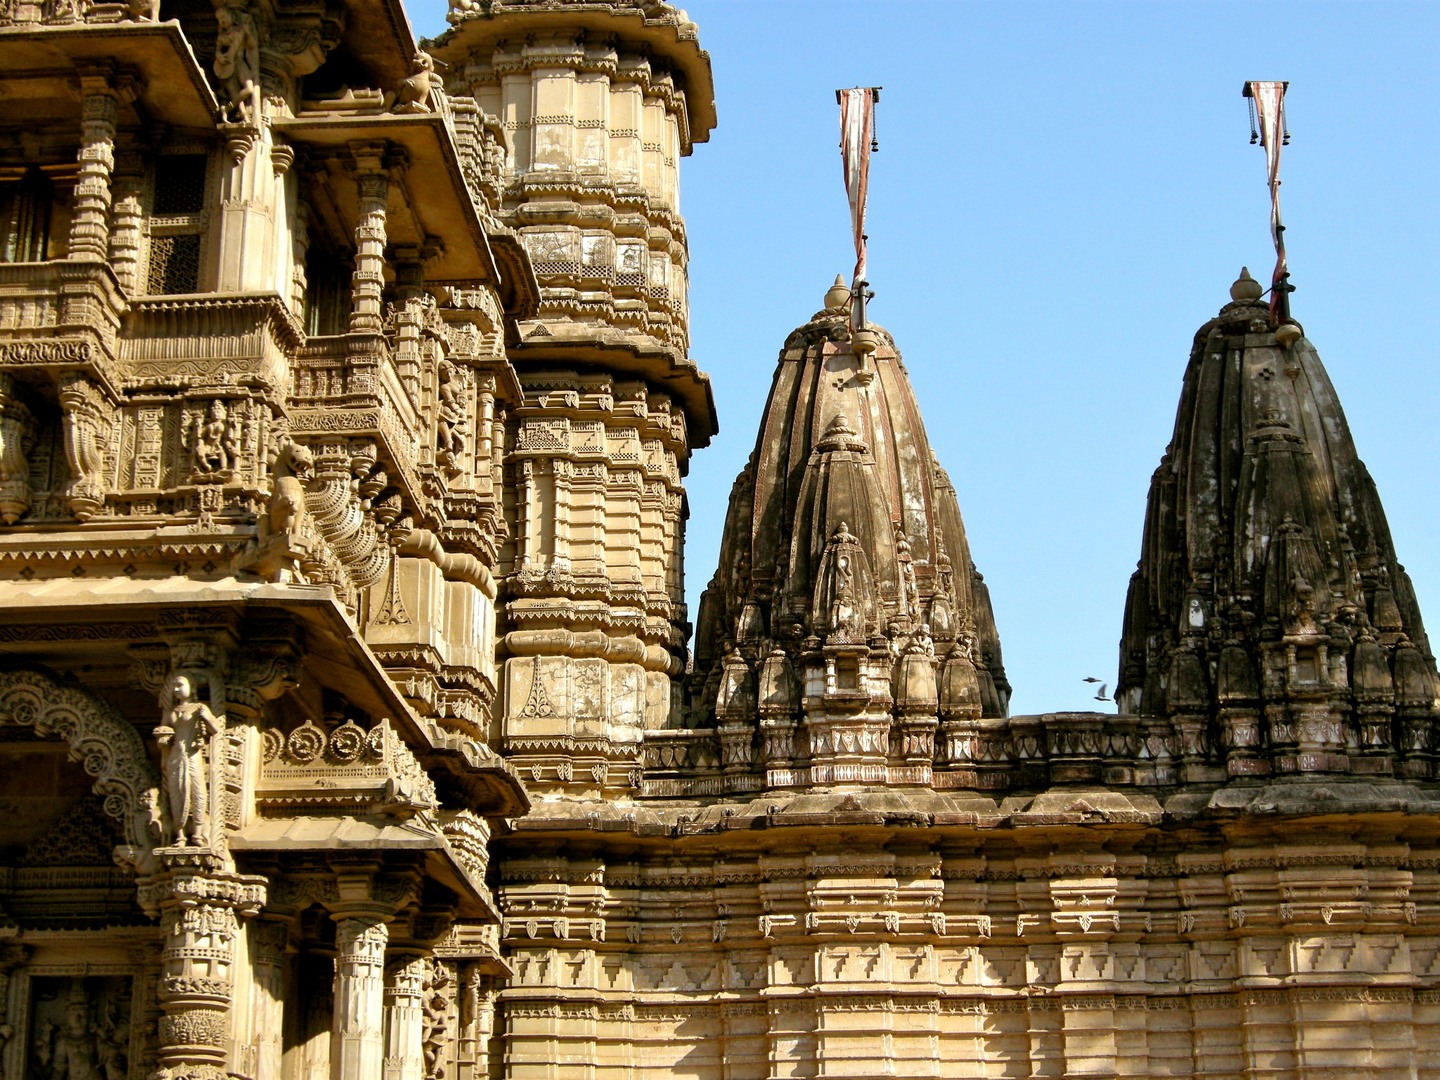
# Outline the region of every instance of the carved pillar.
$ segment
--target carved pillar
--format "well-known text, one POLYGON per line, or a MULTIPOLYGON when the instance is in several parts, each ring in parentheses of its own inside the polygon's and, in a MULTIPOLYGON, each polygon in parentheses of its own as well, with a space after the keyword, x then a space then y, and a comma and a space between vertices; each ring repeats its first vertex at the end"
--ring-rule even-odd
POLYGON ((424 278, 424 262, 420 246, 413 244, 395 246, 391 254, 391 260, 395 270, 395 299, 397 307, 421 296, 424 278))
POLYGON ((387 240, 386 209, 390 180, 385 169, 385 148, 382 143, 355 147, 356 177, 359 194, 359 220, 356 230, 355 268, 352 281, 352 302, 349 328, 351 332, 378 333, 382 330, 382 296, 384 284, 384 257, 387 240))
POLYGON ((250 924, 252 965, 252 1007, 254 1075, 258 1078, 282 1076, 285 979, 289 942, 289 921, 271 916, 262 916, 250 924))
POLYGON ((31 504, 29 477, 28 454, 35 435, 33 416, 17 395, 15 379, 10 374, 0 372, 0 524, 11 525, 27 512, 31 504))
POLYGON ((64 446, 72 476, 65 494, 67 506, 79 521, 86 521, 102 508, 105 497, 102 473, 106 429, 110 418, 107 404, 99 388, 86 376, 80 373, 69 373, 61 378, 58 396, 63 415, 64 446))
POLYGON ((424 1026, 423 993, 428 961, 421 952, 401 951, 392 962, 387 974, 384 994, 385 1020, 384 1080, 425 1080, 423 1048, 424 1026))
POLYGON ((110 265, 122 289, 132 296, 140 292, 140 251, 143 229, 143 211, 140 195, 143 178, 143 160, 138 149, 132 145, 118 155, 114 178, 114 200, 109 245, 110 265))
POLYGON ((0 1077, 7 1077, 19 1074, 15 1057, 23 1052, 24 1037, 12 1046, 11 1041, 15 1032, 24 1029, 18 1009, 12 1012, 10 987, 13 974, 28 964, 32 950, 31 946, 7 943, 0 947, 0 1077))
POLYGON ((79 173, 74 198, 68 252, 70 259, 106 260, 109 252, 109 213, 111 205, 111 175, 114 165, 114 146, 119 108, 119 94, 108 71, 94 70, 81 74, 82 112, 82 141, 78 157, 79 173))
POLYGON ((156 1037, 161 1015, 159 996, 163 975, 163 942, 148 942, 132 951, 136 969, 132 995, 131 1022, 131 1034, 129 1052, 133 1075, 148 1076, 156 1069, 156 1037))
POLYGON ((265 878, 231 872, 226 859, 206 849, 188 848, 159 849, 161 871, 140 885, 138 897, 145 911, 159 914, 163 936, 158 1061, 174 1080, 224 1080, 231 1042, 232 1004, 239 929, 238 914, 255 914, 265 901, 265 878))
MULTIPOLYGON (((305 270, 305 263, 310 256, 310 200, 302 193, 296 193, 295 198, 295 225, 288 234, 291 245, 291 268, 289 272, 289 304, 296 317, 303 321, 307 315, 305 308, 305 295, 310 289, 310 281, 305 270)), ((314 176, 314 171, 307 167, 296 171, 306 182, 305 187, 311 186, 309 182, 314 176)))
POLYGON ((384 1055, 384 959, 388 936, 386 917, 371 908, 332 913, 337 923, 334 1013, 332 1033, 331 1074, 334 1080, 382 1080, 384 1055))

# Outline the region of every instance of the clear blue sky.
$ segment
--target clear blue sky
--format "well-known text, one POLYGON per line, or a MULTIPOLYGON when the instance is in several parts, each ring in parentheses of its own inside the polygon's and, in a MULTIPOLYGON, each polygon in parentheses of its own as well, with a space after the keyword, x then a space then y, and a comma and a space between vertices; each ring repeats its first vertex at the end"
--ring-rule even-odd
MULTIPOLYGON (((692 608, 714 568, 729 485, 749 454, 780 344, 819 307, 825 287, 851 264, 833 90, 846 85, 883 85, 871 186, 871 317, 894 333, 920 398, 933 446, 956 485, 975 560, 990 585, 1018 713, 1098 707, 1083 676, 1114 682, 1125 588, 1138 556, 1147 482, 1168 441, 1193 332, 1219 308, 1242 263, 1264 279, 1272 263, 1262 151, 1250 145, 1241 85, 1247 79, 1288 79, 1291 139, 1282 168, 1295 312, 1327 364, 1434 633, 1440 633, 1440 547, 1435 537, 1440 439, 1438 196, 1440 189, 1440 4, 1361 2, 970 2, 935 0, 696 0, 686 6, 713 58, 720 127, 682 166, 682 200, 692 239, 692 354, 714 381, 722 432, 692 463, 687 571, 692 608)), ((433 0, 411 7, 418 34, 442 31, 444 5, 433 0)))

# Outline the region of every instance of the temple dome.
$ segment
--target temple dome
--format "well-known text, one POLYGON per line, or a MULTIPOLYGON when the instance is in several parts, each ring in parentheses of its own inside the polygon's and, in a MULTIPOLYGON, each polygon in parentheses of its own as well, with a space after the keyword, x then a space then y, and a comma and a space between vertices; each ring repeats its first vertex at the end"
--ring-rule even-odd
POLYGON ((692 688, 692 724, 712 724, 726 645, 733 645, 756 670, 777 645, 793 657, 825 641, 830 630, 819 608, 834 584, 825 582, 837 541, 863 554, 865 622, 872 647, 889 646, 898 657, 919 633, 941 663, 957 646, 975 663, 985 717, 1005 716, 1010 694, 987 590, 973 566, 953 486, 932 453, 914 392, 893 339, 881 327, 866 326, 878 345, 872 354, 852 349, 847 290, 837 284, 826 293, 826 307, 790 335, 780 355, 754 451, 732 489, 718 568, 701 600, 692 688))
MULTIPOLYGON (((1365 771, 1358 758, 1393 754, 1396 742, 1429 742, 1435 692, 1434 663, 1408 576, 1398 562, 1375 485, 1358 455, 1338 399, 1316 351, 1295 322, 1273 323, 1258 286, 1243 271, 1227 305, 1195 335, 1171 442, 1151 482, 1140 561, 1131 581, 1121 645, 1121 670, 1116 696, 1122 711, 1152 716, 1220 717, 1215 732, 1230 775, 1278 772, 1365 771), (1395 722, 1387 669, 1410 686, 1416 715, 1395 722)), ((1430 767, 1419 760, 1399 768, 1408 775, 1430 767)))

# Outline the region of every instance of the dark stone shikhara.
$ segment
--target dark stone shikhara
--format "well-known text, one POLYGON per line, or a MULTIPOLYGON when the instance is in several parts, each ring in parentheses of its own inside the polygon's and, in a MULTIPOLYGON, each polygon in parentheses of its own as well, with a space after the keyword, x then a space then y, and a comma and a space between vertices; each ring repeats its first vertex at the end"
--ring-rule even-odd
POLYGON ((1395 553, 1375 485, 1359 457, 1329 378, 1308 339, 1273 328, 1258 285, 1245 273, 1232 289, 1232 302, 1198 332, 1187 369, 1173 439, 1150 485, 1141 560, 1129 587, 1116 698, 1123 713, 1169 720, 1178 743, 1174 783, 1218 783, 1228 779, 1297 776, 1434 779, 1437 673, 1411 584, 1395 553))

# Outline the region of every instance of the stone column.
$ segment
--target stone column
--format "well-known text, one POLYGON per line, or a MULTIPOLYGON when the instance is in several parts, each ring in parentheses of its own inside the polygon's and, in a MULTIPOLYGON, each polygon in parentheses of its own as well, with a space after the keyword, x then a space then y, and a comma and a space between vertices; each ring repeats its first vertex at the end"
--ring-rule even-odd
POLYGON ((265 879, 231 873, 222 857, 206 849, 184 847, 159 849, 160 872, 140 886, 138 897, 143 909, 159 913, 162 932, 162 975, 158 994, 160 1005, 158 1063, 178 1080, 224 1080, 231 1044, 232 1005, 239 925, 237 914, 253 914, 265 903, 265 879))
POLYGON ((141 281, 140 252, 143 229, 143 211, 140 195, 143 178, 143 161, 139 150, 132 145, 119 155, 114 175, 114 195, 112 225, 109 237, 109 256, 112 269, 120 286, 132 296, 137 295, 146 283, 141 281))
POLYGON ((382 329, 382 297, 384 282, 384 258, 387 241, 386 210, 390 180, 385 169, 385 148, 383 144, 365 144, 354 148, 357 184, 359 192, 359 220, 356 230, 355 268, 353 276, 351 312, 349 326, 350 332, 379 333, 382 329))
POLYGON ((8 373, 0 373, 0 524, 12 525, 28 511, 32 501, 29 485, 28 452, 36 434, 34 420, 29 410, 18 395, 14 377, 8 373))
POLYGON ((111 84, 110 72, 95 70, 81 74, 82 112, 82 141, 78 157, 79 171, 73 206, 68 255, 72 259, 106 260, 109 248, 109 213, 111 205, 111 175, 114 165, 114 148, 119 107, 119 93, 111 84))
POLYGON ((217 282, 219 291, 282 291, 288 284, 277 276, 284 264, 277 248, 281 223, 276 218, 284 209, 276 201, 283 198, 284 182, 277 174, 272 156, 273 134, 269 125, 239 128, 231 124, 228 142, 228 168, 224 169, 218 227, 220 253, 217 282))
POLYGON ((371 909, 332 913, 337 923, 334 1016, 332 1032, 331 1073, 333 1080, 382 1080, 385 1045, 384 1034, 384 957, 389 935, 385 916, 371 909))
POLYGON ((317 179, 317 172, 306 158, 302 160, 305 167, 294 169, 295 173, 303 183, 302 189, 296 193, 294 201, 294 213, 291 234, 292 241, 291 272, 289 294, 292 311, 303 323, 308 317, 306 306, 308 289, 307 263, 309 247, 309 231, 310 205, 308 191, 317 179))
POLYGON ((385 1023, 384 1080, 424 1080, 423 1038, 424 1034, 423 991, 427 965, 426 957, 420 953, 407 950, 399 953, 392 961, 387 974, 384 994, 385 1008, 385 1023))
POLYGON ((252 991, 253 1052, 255 1076, 261 1078, 282 1076, 284 1006, 289 930, 286 920, 272 916, 262 916, 251 925, 253 968, 252 991))

